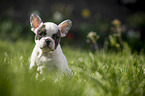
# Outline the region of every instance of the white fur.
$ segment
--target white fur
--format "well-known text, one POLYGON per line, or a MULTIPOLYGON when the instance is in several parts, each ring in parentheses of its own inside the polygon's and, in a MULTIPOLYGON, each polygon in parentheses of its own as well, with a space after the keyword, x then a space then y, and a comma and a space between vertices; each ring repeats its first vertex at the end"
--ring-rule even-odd
MULTIPOLYGON (((68 68, 68 64, 65 56, 62 51, 60 44, 59 43, 57 47, 54 51, 48 50, 50 49, 44 50, 40 48, 44 46, 45 46, 46 42, 45 43, 45 39, 50 39, 52 44, 50 45, 52 49, 54 48, 55 44, 54 40, 51 38, 52 34, 56 33, 57 32, 61 29, 60 26, 62 23, 58 26, 56 24, 49 22, 45 22, 47 23, 40 23, 38 27, 36 28, 33 27, 31 29, 37 36, 37 30, 44 24, 46 27, 47 36, 43 37, 39 40, 35 40, 36 45, 35 46, 32 53, 30 61, 30 69, 32 70, 34 66, 37 66, 37 71, 41 73, 39 74, 46 74, 50 72, 50 73, 52 72, 56 72, 64 74, 69 74, 71 73, 71 69, 68 68)), ((65 32, 60 34, 65 34, 66 34, 68 30, 69 29, 63 31, 65 32)), ((70 20, 66 20, 67 22, 63 22, 66 23, 69 21, 70 20)), ((65 28, 61 28, 63 29, 67 28, 67 25, 65 28)), ((32 27, 32 25, 34 25, 33 24, 30 22, 32 27)), ((38 19, 40 19, 39 17, 38 19)), ((62 35, 64 36, 66 35, 62 35)), ((70 23, 71 25, 71 22, 70 23)))
POLYGON ((39 67, 37 69, 37 71, 40 71, 40 74, 47 74, 47 72, 52 72, 56 71, 60 73, 70 74, 71 72, 72 71, 68 68, 68 64, 66 58, 61 49, 60 45, 58 45, 57 49, 53 51, 51 51, 48 53, 43 53, 41 49, 39 47, 35 46, 32 53, 31 57, 31 61, 30 68, 31 69, 35 66, 39 67))

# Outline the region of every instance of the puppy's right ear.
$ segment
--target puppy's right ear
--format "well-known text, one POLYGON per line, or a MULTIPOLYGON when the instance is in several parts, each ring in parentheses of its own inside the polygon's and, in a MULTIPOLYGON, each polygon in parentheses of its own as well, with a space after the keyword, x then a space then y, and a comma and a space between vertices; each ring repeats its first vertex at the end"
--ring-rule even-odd
POLYGON ((42 22, 41 18, 35 13, 33 13, 30 17, 31 30, 34 32, 36 28, 38 28, 42 22))

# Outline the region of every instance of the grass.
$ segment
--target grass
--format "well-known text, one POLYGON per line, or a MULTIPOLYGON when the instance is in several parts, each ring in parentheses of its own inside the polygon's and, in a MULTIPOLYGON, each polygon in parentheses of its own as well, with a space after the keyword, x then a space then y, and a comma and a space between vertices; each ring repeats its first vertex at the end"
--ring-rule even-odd
POLYGON ((87 52, 80 49, 75 49, 71 47, 67 46, 63 46, 63 51, 67 58, 70 67, 73 73, 71 77, 59 77, 59 78, 55 75, 48 75, 45 80, 42 80, 43 76, 36 80, 34 73, 29 71, 29 59, 34 46, 34 42, 26 41, 21 41, 13 43, 6 41, 0 41, 0 96, 127 96, 145 96, 145 55, 136 55, 129 52, 121 52, 117 53, 113 52, 108 52, 100 51, 96 53, 87 52))

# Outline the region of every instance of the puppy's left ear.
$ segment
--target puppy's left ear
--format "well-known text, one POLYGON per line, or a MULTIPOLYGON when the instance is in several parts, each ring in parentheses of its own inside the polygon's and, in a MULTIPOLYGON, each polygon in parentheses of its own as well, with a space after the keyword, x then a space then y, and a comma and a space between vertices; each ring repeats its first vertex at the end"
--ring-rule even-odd
POLYGON ((58 25, 59 29, 61 33, 61 37, 65 37, 72 26, 72 21, 70 20, 66 20, 64 21, 58 25))
POLYGON ((40 26, 40 25, 42 22, 41 18, 35 13, 33 13, 30 17, 31 30, 34 31, 34 29, 35 29, 40 26))

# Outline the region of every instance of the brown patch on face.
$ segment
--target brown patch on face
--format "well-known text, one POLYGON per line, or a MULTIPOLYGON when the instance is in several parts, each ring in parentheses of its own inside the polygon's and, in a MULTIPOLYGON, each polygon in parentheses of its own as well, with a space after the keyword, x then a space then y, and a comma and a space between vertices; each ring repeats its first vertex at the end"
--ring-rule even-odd
POLYGON ((55 44, 55 50, 57 48, 58 44, 59 44, 61 39, 61 35, 59 31, 57 33, 52 35, 53 40, 54 38, 55 44))
POLYGON ((42 37, 46 36, 46 30, 45 25, 41 25, 43 26, 39 28, 35 37, 36 40, 40 40, 42 37))

